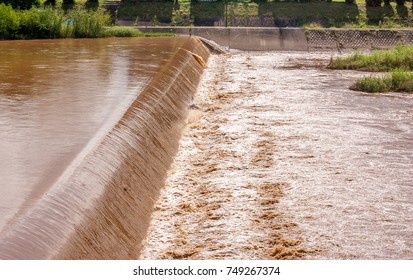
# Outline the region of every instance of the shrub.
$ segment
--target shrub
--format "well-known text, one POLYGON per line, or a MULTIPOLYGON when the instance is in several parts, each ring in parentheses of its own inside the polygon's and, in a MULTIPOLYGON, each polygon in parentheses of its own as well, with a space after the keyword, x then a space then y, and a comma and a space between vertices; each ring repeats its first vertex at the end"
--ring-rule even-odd
POLYGON ((38 0, 0 0, 0 2, 7 4, 9 4, 15 9, 20 9, 22 10, 31 9, 33 5, 34 6, 38 7, 40 5, 40 1, 38 0))
POLYGON ((390 77, 380 77, 368 76, 370 77, 365 77, 356 81, 356 83, 349 88, 352 90, 367 92, 373 93, 378 92, 386 92, 391 90, 392 86, 392 82, 390 77))
POLYGON ((401 69, 396 69, 391 73, 392 83, 392 88, 396 90, 401 90, 399 89, 405 86, 402 86, 409 82, 413 81, 413 73, 411 72, 407 72, 401 69))
POLYGON ((106 37, 134 37, 141 36, 144 34, 143 33, 132 27, 127 27, 116 26, 105 29, 103 32, 103 36, 106 37))
POLYGON ((18 17, 16 13, 10 5, 5 5, 4 3, 0 3, 0 39, 10 39, 14 38, 19 27, 19 22, 18 17))
POLYGON ((404 71, 405 70, 396 69, 389 75, 381 77, 375 77, 371 75, 358 80, 355 84, 350 87, 350 89, 360 91, 368 92, 372 93, 381 92, 395 91, 408 92, 413 92, 413 73, 404 71))
POLYGON ((67 15, 68 18, 67 21, 68 24, 71 29, 72 36, 79 38, 94 37, 101 37, 103 34, 103 28, 110 24, 110 15, 103 10, 105 9, 99 8, 95 10, 88 10, 78 9, 70 10, 67 15))
POLYGON ((19 32, 23 38, 56 38, 61 37, 61 33, 63 18, 63 14, 60 12, 49 7, 44 8, 33 8, 29 10, 25 10, 20 12, 20 27, 19 32))
POLYGON ((33 7, 29 10, 15 10, 9 5, 2 4, 0 6, 0 39, 12 39, 21 38, 26 39, 41 38, 94 37, 101 37, 105 26, 109 25, 110 21, 110 16, 102 7, 95 10, 77 9, 65 11, 61 9, 54 9, 49 6, 42 8, 33 7))
POLYGON ((370 54, 364 55, 358 52, 348 57, 332 59, 327 67, 331 69, 351 69, 355 70, 376 71, 391 71, 398 68, 407 71, 413 71, 413 47, 409 46, 398 45, 396 48, 388 50, 380 51, 374 51, 370 54))
POLYGON ((413 80, 408 80, 410 81, 405 81, 404 83, 400 85, 400 91, 406 92, 413 93, 413 80))
POLYGON ((382 0, 366 0, 366 6, 371 7, 377 7, 381 6, 382 0))

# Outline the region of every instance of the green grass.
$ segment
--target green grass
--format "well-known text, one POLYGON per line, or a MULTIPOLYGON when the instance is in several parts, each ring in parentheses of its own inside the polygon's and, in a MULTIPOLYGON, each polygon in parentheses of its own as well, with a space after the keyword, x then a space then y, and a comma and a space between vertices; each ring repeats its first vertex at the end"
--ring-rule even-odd
MULTIPOLYGON (((348 4, 343 0, 335 0, 330 3, 323 1, 304 1, 300 2, 294 1, 264 1, 256 3, 251 0, 228 1, 226 6, 225 1, 213 2, 201 2, 185 0, 179 0, 175 3, 171 2, 131 3, 123 4, 118 11, 118 18, 133 20, 138 17, 142 21, 151 22, 152 18, 156 15, 160 23, 186 26, 195 22, 198 25, 211 25, 219 19, 227 17, 230 24, 232 19, 273 17, 279 25, 284 25, 310 28, 314 27, 361 28, 379 27, 384 28, 402 28, 413 27, 413 12, 411 8, 412 3, 407 1, 404 7, 397 6, 395 2, 380 7, 370 8, 366 7, 365 0, 356 0, 355 4, 348 4)), ((241 22, 249 22, 247 19, 241 22)))
POLYGON ((111 26, 113 27, 108 27, 104 29, 103 33, 103 37, 154 37, 175 36, 175 34, 171 33, 165 33, 157 32, 159 33, 149 32, 141 32, 135 28, 134 27, 118 26, 111 26))
POLYGON ((74 9, 65 11, 62 9, 54 9, 50 7, 41 7, 39 8, 33 7, 29 10, 15 10, 1 3, 0 6, 0 39, 40 39, 63 38, 86 38, 101 37, 104 27, 110 24, 110 17, 108 13, 101 8, 94 10, 88 10, 77 7, 74 9))
POLYGON ((140 37, 145 36, 143 32, 141 32, 135 28, 131 27, 115 26, 111 27, 109 27, 104 29, 103 33, 103 37, 140 37))
POLYGON ((142 21, 164 23, 171 23, 172 19, 172 15, 174 8, 174 2, 139 2, 137 3, 126 3, 121 5, 118 9, 118 19, 121 19, 137 21, 142 21))
POLYGON ((369 92, 371 93, 395 91, 413 93, 413 47, 409 46, 398 45, 396 48, 387 50, 375 51, 369 54, 362 54, 357 52, 347 57, 332 59, 327 67, 331 69, 347 69, 380 72, 391 72, 391 73, 380 76, 371 75, 358 80, 349 89, 360 91, 369 92))
POLYGON ((371 76, 360 79, 353 85, 349 88, 353 90, 366 92, 373 93, 377 93, 393 91, 413 93, 413 72, 407 72, 403 70, 397 69, 392 71, 392 73, 381 77, 371 76))
POLYGON ((41 7, 38 8, 34 7, 29 10, 15 10, 10 6, 0 3, 0 40, 5 39, 41 39, 64 38, 87 38, 110 37, 163 36, 172 36, 168 33, 147 33, 143 34, 134 28, 120 27, 109 27, 111 23, 109 14, 103 8, 88 10, 78 5, 71 9, 66 11, 61 8, 41 7))
POLYGON ((327 67, 327 68, 332 69, 347 69, 369 71, 392 71, 396 69, 402 69, 406 71, 413 71, 413 47, 400 45, 395 48, 388 50, 374 51, 370 54, 362 54, 358 52, 348 57, 332 59, 327 67))

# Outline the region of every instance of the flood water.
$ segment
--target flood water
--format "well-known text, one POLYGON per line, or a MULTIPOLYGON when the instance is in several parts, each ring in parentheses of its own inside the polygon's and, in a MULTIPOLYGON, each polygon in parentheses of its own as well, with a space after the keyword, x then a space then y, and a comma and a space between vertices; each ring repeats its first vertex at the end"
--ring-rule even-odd
POLYGON ((201 119, 190 127, 181 142, 181 149, 175 161, 176 166, 166 185, 166 189, 158 203, 141 259, 383 259, 413 259, 413 95, 404 93, 366 94, 349 90, 349 86, 358 79, 369 74, 355 71, 334 71, 324 69, 333 53, 299 52, 249 53, 241 52, 211 58, 200 89, 195 100, 198 108, 203 112, 201 119))
POLYGON ((0 41, 0 236, 4 234, 42 195, 46 193, 89 142, 103 134, 119 119, 146 83, 186 40, 181 38, 135 38, 131 39, 103 39, 35 41, 0 41))
POLYGON ((73 259, 185 259, 260 259, 283 258, 332 259, 411 259, 413 253, 412 224, 413 170, 413 95, 398 93, 370 95, 347 90, 350 84, 365 74, 359 72, 326 70, 323 65, 327 64, 331 54, 309 53, 240 53, 212 57, 198 93, 193 97, 210 52, 198 40, 185 37, 168 38, 68 40, 0 42, 0 259, 35 259, 42 258, 73 259), (184 126, 187 126, 174 167, 170 169, 184 126), (187 112, 192 107, 193 122, 187 112))

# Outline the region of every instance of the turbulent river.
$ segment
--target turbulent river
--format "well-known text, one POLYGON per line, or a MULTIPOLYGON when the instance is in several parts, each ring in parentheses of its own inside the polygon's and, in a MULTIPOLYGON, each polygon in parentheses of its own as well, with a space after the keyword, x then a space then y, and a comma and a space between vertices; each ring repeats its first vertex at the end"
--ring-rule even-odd
POLYGON ((261 259, 265 258, 300 259, 413 259, 413 95, 400 93, 365 94, 347 89, 355 80, 369 74, 352 71, 333 71, 324 69, 333 53, 288 52, 270 53, 240 53, 212 57, 196 98, 197 109, 193 111, 193 121, 183 138, 174 169, 167 181, 167 187, 158 203, 142 258, 191 259, 261 259))
POLYGON ((298 259, 413 259, 413 95, 394 93, 375 95, 348 91, 350 84, 365 73, 325 70, 331 54, 305 52, 235 53, 211 56, 204 71, 210 53, 198 39, 186 37, 161 38, 13 41, 0 41, 0 259, 7 259, 298 259))

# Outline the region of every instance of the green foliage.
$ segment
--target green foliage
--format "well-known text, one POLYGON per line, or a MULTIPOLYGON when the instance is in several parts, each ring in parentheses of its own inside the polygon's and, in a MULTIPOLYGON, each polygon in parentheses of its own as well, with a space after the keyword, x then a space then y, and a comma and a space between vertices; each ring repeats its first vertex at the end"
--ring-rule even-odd
POLYGON ((20 22, 19 33, 21 37, 26 38, 38 38, 42 39, 47 38, 56 38, 61 37, 61 28, 63 20, 63 14, 60 12, 51 8, 52 7, 47 7, 43 9, 33 8, 29 10, 24 10, 19 12, 20 22))
POLYGON ((369 71, 391 71, 395 69, 402 69, 406 71, 413 71, 413 47, 409 46, 398 45, 395 49, 379 51, 374 51, 370 54, 366 55, 361 54, 358 52, 348 57, 340 58, 335 59, 330 61, 330 63, 327 67, 331 69, 349 69, 369 71))
POLYGON ((79 8, 66 11, 59 9, 54 9, 49 6, 42 8, 38 8, 34 7, 29 10, 15 10, 10 6, 0 4, 0 39, 13 39, 20 38, 24 39, 41 38, 62 38, 75 37, 79 38, 90 37, 99 37, 103 36, 104 27, 109 25, 110 21, 110 16, 107 12, 100 8, 93 10, 88 10, 79 8))
POLYGON ((76 8, 78 9, 69 10, 67 14, 67 18, 66 23, 71 30, 72 37, 81 38, 86 38, 101 37, 103 34, 103 28, 110 24, 110 15, 103 10, 105 9, 99 8, 96 10, 88 10, 82 9, 76 8))
POLYGON ((366 5, 369 7, 377 7, 381 6, 382 2, 382 0, 366 0, 366 5))
POLYGON ((155 15, 157 16, 157 21, 160 23, 171 23, 172 19, 172 15, 174 7, 174 2, 140 2, 136 4, 128 2, 125 2, 120 5, 117 11, 118 18, 134 20, 139 16, 139 21, 144 21, 152 24, 152 20, 155 15))
POLYGON ((155 26, 159 25, 159 21, 157 15, 154 15, 152 18, 151 23, 154 27, 155 26))
POLYGON ((172 19, 171 24, 174 26, 188 26, 192 24, 190 7, 191 1, 185 0, 179 0, 179 5, 175 5, 172 14, 172 19))
POLYGON ((382 92, 386 92, 390 91, 392 87, 391 86, 392 82, 391 77, 375 77, 371 75, 372 76, 362 78, 362 79, 357 80, 355 84, 350 87, 351 91, 352 90, 367 92, 371 93, 382 92))
POLYGON ((373 76, 365 77, 359 80, 353 85, 349 89, 360 91, 368 92, 372 93, 393 91, 408 92, 413 93, 413 73, 409 72, 399 69, 394 69, 391 74, 381 77, 375 77, 373 76))
POLYGON ((103 37, 135 37, 144 36, 144 34, 133 27, 114 26, 109 28, 104 29, 103 33, 103 37))
POLYGON ((163 2, 158 1, 141 2, 137 0, 124 0, 117 11, 118 19, 133 21, 138 16, 141 24, 150 25, 155 14, 161 24, 170 24, 174 26, 188 26, 192 24, 200 26, 214 26, 218 22, 223 25, 227 17, 229 26, 247 26, 255 24, 261 20, 261 24, 268 26, 273 24, 280 27, 284 26, 295 27, 317 27, 328 28, 332 27, 343 28, 364 28, 377 27, 390 28, 413 27, 413 10, 404 6, 400 7, 392 0, 390 5, 377 5, 385 0, 368 0, 370 4, 375 7, 366 6, 366 0, 356 0, 351 4, 352 0, 335 0, 331 1, 315 0, 220 0, 215 2, 180 0, 163 2), (274 19, 272 23, 270 17, 274 19))
POLYGON ((19 26, 19 21, 18 17, 16 13, 10 5, 7 5, 7 7, 4 3, 0 3, 0 39, 3 38, 14 38, 17 30, 19 26))
POLYGON ((402 89, 406 88, 406 86, 404 86, 410 82, 413 82, 413 73, 411 72, 406 72, 405 70, 401 69, 396 69, 391 72, 392 81, 392 88, 399 91, 402 89))
POLYGON ((10 4, 14 9, 19 9, 23 10, 32 8, 32 6, 36 6, 37 8, 40 4, 40 1, 38 0, 0 0, 0 3, 10 4))

